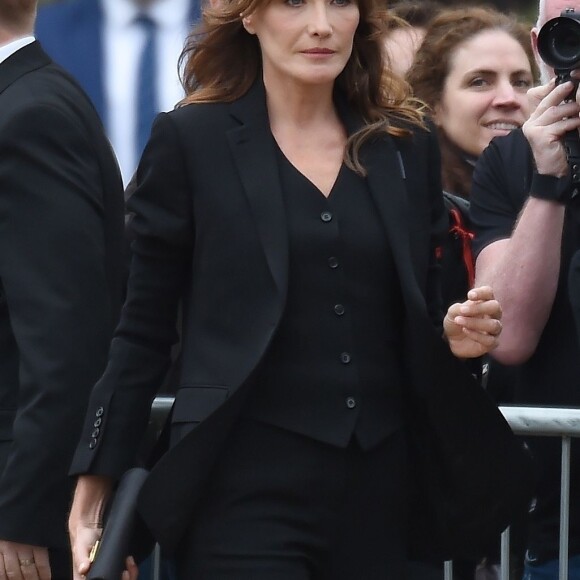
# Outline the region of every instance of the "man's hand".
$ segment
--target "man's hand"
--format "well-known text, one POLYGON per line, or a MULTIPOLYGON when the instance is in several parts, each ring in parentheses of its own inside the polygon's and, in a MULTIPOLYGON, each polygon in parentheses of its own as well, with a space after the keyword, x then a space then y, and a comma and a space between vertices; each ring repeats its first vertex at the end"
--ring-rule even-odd
POLYGON ((499 302, 495 300, 491 287, 483 286, 469 291, 467 301, 451 305, 444 319, 444 332, 454 355, 460 358, 473 358, 481 356, 493 350, 498 345, 498 337, 502 330, 501 319, 502 312, 499 302))
MULTIPOLYGON (((551 175, 557 177, 563 177, 569 173, 565 150, 561 140, 568 131, 577 130, 580 126, 580 106, 576 100, 567 101, 567 98, 573 90, 573 83, 569 81, 556 87, 553 80, 546 85, 530 89, 528 96, 530 103, 537 105, 529 118, 524 124, 522 129, 531 147, 536 165, 537 173, 544 175, 551 175)), ((579 94, 576 99, 580 99, 579 94)))
POLYGON ((0 541, 0 579, 21 580, 51 580, 51 574, 48 551, 46 547, 35 546, 7 541, 0 541))

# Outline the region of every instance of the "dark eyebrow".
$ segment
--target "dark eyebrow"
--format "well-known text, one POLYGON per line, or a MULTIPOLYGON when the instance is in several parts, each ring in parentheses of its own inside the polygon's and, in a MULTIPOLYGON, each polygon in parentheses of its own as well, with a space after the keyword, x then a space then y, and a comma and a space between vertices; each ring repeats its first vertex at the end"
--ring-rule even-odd
MULTIPOLYGON (((490 70, 486 69, 479 69, 470 71, 466 74, 471 75, 478 75, 487 76, 498 75, 497 71, 490 70)), ((528 70, 524 69, 520 69, 513 72, 509 76, 524 75, 528 75, 532 76, 532 72, 528 70)))

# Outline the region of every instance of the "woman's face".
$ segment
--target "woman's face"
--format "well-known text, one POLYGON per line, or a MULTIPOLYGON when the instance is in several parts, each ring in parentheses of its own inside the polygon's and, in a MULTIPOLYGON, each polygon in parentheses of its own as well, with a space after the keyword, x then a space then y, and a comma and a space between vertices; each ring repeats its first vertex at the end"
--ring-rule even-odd
POLYGON ((479 156, 493 137, 507 134, 512 130, 521 126, 530 114, 527 93, 533 82, 530 64, 525 51, 517 41, 504 31, 491 30, 480 33, 459 45, 451 56, 449 73, 445 82, 441 99, 434 109, 436 123, 453 143, 470 155, 479 156))
POLYGON ((257 36, 261 47, 265 82, 280 82, 285 84, 289 81, 307 85, 333 83, 346 65, 352 51, 354 35, 359 22, 359 11, 357 3, 353 0, 272 0, 267 4, 243 19, 243 25, 248 32, 257 36))

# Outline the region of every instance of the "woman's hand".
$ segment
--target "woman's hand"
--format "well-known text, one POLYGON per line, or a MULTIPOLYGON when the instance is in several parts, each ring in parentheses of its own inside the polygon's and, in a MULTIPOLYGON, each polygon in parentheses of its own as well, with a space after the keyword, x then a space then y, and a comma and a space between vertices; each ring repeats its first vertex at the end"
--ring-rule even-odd
POLYGON ((493 350, 498 345, 498 338, 502 330, 501 319, 501 308, 499 302, 494 299, 493 290, 488 286, 483 286, 469 291, 467 296, 468 300, 462 303, 457 303, 450 306, 444 320, 444 333, 455 356, 462 358, 473 358, 481 356, 493 350))
POLYGON ((68 521, 73 563, 73 574, 74 580, 82 580, 89 570, 91 563, 90 553, 93 548, 100 539, 102 534, 102 517, 104 508, 111 493, 112 481, 107 477, 88 475, 79 476, 68 521))
MULTIPOLYGON (((83 580, 89 571, 92 562, 91 553, 97 542, 101 538, 103 527, 102 517, 105 506, 111 494, 112 486, 112 479, 102 476, 84 475, 79 477, 75 491, 69 519, 69 533, 71 541, 73 564, 73 580, 83 580)), ((126 560, 126 569, 122 574, 122 580, 138 580, 138 568, 133 558, 129 556, 126 560)))

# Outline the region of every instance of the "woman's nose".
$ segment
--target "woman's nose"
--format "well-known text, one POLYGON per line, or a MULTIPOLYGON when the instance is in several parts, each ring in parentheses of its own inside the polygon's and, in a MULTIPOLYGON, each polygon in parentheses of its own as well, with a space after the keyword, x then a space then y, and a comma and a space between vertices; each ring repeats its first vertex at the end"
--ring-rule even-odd
POLYGON ((328 8, 325 2, 317 2, 312 4, 312 8, 310 16, 309 28, 309 32, 311 35, 325 37, 329 36, 332 32, 332 28, 328 12, 328 8))
POLYGON ((494 104, 498 106, 510 106, 519 107, 526 98, 526 94, 518 92, 511 82, 507 81, 501 83, 497 86, 494 98, 494 104))

